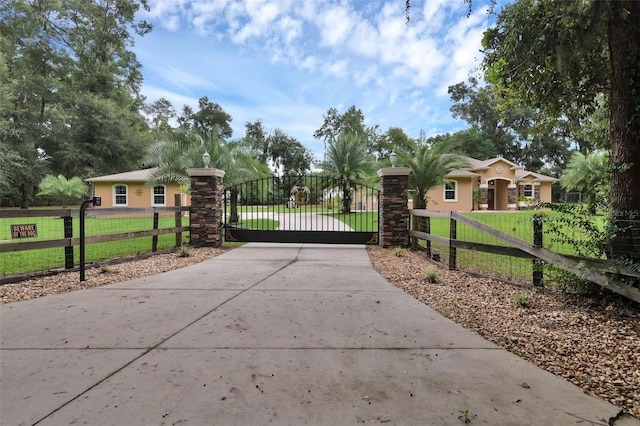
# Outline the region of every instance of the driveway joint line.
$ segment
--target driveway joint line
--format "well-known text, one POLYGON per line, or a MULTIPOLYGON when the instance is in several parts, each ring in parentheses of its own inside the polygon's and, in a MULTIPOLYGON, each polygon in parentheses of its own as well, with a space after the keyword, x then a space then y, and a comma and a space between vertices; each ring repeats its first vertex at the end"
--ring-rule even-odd
MULTIPOLYGON (((241 291, 222 302, 215 307, 188 324, 162 340, 158 343, 152 346, 147 347, 141 354, 135 357, 104 377, 89 387, 33 423, 35 425, 37 425, 90 391, 111 378, 123 370, 139 360, 166 342, 170 339, 210 314, 237 297, 288 267, 296 261, 302 248, 300 248, 295 258, 272 273, 265 277, 246 289, 241 291)), ((85 348, 85 350, 91 350, 91 348, 85 348)))

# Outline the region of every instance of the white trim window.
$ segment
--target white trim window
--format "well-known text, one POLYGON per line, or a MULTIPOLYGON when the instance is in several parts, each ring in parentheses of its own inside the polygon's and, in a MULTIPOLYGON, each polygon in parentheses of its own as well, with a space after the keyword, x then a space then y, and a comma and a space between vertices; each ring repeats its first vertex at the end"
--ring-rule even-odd
POLYGON ((128 206, 128 189, 127 185, 122 184, 118 184, 113 186, 113 206, 119 207, 128 206))
POLYGON ((451 180, 445 182, 444 187, 444 191, 443 198, 444 202, 458 202, 458 185, 456 181, 451 180))
POLYGON ((534 198, 534 189, 532 184, 526 184, 524 185, 523 186, 523 196, 530 199, 534 198))
POLYGON ((152 196, 152 206, 166 206, 166 187, 163 185, 158 185, 153 187, 152 196))

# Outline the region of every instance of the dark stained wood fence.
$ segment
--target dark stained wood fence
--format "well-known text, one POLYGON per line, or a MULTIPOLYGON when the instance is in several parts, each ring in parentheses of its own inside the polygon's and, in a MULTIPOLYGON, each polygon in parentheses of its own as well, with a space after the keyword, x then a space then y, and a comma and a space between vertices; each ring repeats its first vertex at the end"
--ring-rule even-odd
MULTIPOLYGON (((182 243, 182 232, 189 232, 189 226, 182 226, 182 212, 188 212, 190 207, 181 207, 129 208, 110 208, 90 209, 86 211, 87 215, 97 217, 104 216, 115 217, 120 216, 124 217, 134 215, 148 215, 154 219, 149 224, 150 229, 141 231, 118 233, 85 237, 85 244, 105 242, 145 237, 152 237, 149 246, 151 252, 157 252, 157 236, 167 234, 175 234, 175 246, 180 247, 182 243), (172 214, 175 219, 175 227, 158 229, 158 216, 172 214)), ((80 237, 72 237, 72 220, 78 220, 79 210, 75 209, 53 209, 51 210, 4 210, 0 212, 2 218, 16 218, 20 219, 42 217, 55 217, 64 219, 64 233, 63 238, 40 241, 16 242, 0 244, 0 250, 5 253, 61 247, 65 247, 64 266, 68 270, 74 267, 73 247, 80 245, 80 237)), ((3 276, 0 283, 7 282, 3 276)))
POLYGON ((542 285, 542 267, 543 263, 549 263, 575 274, 623 296, 640 303, 640 290, 620 280, 622 276, 640 278, 640 273, 627 268, 624 264, 611 260, 565 255, 553 252, 542 247, 543 223, 541 218, 534 218, 532 226, 534 233, 533 244, 456 212, 439 212, 417 209, 412 209, 410 213, 413 223, 417 222, 414 218, 420 218, 423 230, 411 229, 410 236, 415 239, 426 240, 426 255, 431 258, 431 242, 439 243, 449 247, 449 268, 454 269, 458 268, 456 249, 464 249, 532 260, 532 281, 534 285, 542 285), (457 223, 462 223, 509 245, 506 246, 457 240, 457 223), (430 218, 444 218, 450 220, 450 234, 448 238, 430 234, 430 218))

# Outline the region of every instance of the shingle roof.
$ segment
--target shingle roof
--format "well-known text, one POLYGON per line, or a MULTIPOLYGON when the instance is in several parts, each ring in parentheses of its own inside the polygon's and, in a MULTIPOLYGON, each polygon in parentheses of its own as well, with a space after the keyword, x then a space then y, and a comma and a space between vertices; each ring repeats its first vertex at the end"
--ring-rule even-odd
POLYGON ((534 177, 534 181, 542 181, 555 182, 559 180, 556 178, 537 173, 524 170, 517 170, 515 174, 516 180, 521 180, 530 175, 534 177))
POLYGON ((481 175, 467 170, 455 170, 445 175, 448 177, 477 177, 481 175))
POLYGON ((92 182, 144 182, 148 181, 152 173, 158 169, 155 168, 146 169, 140 170, 96 177, 85 179, 85 181, 92 182))
POLYGON ((473 171, 485 170, 493 164, 501 160, 510 165, 515 172, 515 176, 516 180, 520 180, 530 175, 534 177, 534 181, 540 181, 555 182, 559 180, 556 178, 525 170, 516 164, 502 157, 496 157, 486 160, 479 160, 469 157, 463 157, 467 160, 471 167, 452 171, 446 176, 451 177, 469 177, 480 176, 473 171))
POLYGON ((469 157, 465 157, 471 165, 471 170, 477 169, 486 168, 499 161, 503 161, 510 165, 515 169, 521 169, 521 167, 514 163, 508 160, 503 157, 496 157, 485 160, 479 160, 469 157))

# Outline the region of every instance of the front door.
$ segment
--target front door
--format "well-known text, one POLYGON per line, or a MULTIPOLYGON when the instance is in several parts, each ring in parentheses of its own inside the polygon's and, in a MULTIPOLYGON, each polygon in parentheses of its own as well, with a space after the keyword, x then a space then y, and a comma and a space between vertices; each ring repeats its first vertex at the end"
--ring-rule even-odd
POLYGON ((495 189, 488 189, 488 210, 495 210, 495 189))

